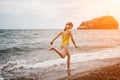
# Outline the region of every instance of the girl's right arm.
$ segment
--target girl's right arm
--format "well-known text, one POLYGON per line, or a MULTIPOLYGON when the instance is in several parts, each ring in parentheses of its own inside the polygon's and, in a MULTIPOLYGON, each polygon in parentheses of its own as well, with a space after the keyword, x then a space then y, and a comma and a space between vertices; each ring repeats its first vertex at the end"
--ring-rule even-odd
POLYGON ((62 34, 62 30, 59 34, 58 33, 54 39, 53 37, 53 39, 50 43, 52 46, 53 44, 53 42, 62 34))
POLYGON ((72 41, 76 49, 77 48, 79 47, 77 46, 73 37, 72 32, 70 32, 71 38, 72 41))

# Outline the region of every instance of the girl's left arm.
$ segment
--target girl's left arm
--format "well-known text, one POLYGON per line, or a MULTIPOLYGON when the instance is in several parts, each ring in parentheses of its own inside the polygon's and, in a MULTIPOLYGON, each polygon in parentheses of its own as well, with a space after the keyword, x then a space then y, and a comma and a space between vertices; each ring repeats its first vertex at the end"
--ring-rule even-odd
POLYGON ((72 32, 70 32, 72 44, 73 43, 76 49, 77 48, 79 47, 77 46, 73 37, 72 32))
POLYGON ((53 45, 53 42, 62 34, 62 30, 59 34, 58 33, 54 39, 53 37, 53 39, 50 43, 50 45, 53 45))

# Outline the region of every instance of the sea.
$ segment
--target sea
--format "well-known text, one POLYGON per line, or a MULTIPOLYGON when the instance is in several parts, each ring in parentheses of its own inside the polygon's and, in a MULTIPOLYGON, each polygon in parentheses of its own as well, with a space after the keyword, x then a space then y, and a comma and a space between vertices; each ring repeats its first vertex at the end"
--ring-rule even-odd
MULTIPOLYGON (((65 59, 61 59, 59 55, 53 51, 49 51, 50 45, 50 41, 61 31, 63 30, 59 29, 0 29, 0 76, 1 80, 8 79, 8 80, 14 77, 18 77, 22 75, 23 77, 23 73, 24 71, 24 76, 28 75, 29 73, 35 73, 34 70, 31 72, 30 70, 35 68, 39 68, 40 76, 45 75, 45 71, 44 73, 43 70, 48 69, 49 71, 49 67, 52 66, 56 66, 64 64, 66 64, 65 59)), ((98 54, 105 53, 100 51, 108 50, 111 52, 110 50, 113 50, 113 48, 117 48, 118 51, 120 47, 120 30, 118 29, 107 29, 101 30, 97 29, 95 30, 73 30, 73 37, 75 41, 78 46, 78 48, 76 49, 71 41, 70 42, 69 49, 73 59, 72 63, 80 62, 81 61, 85 61, 93 59, 93 57, 91 58, 84 57, 87 55, 88 57, 88 54, 92 55, 99 51, 95 57, 94 55, 94 59, 98 59, 101 56, 104 58, 109 57, 107 56, 101 55, 98 54), (81 59, 79 60, 76 58, 80 58, 78 57, 81 56, 81 59)), ((60 48, 61 42, 61 35, 59 38, 54 41, 54 45, 58 50, 62 49, 60 48)))

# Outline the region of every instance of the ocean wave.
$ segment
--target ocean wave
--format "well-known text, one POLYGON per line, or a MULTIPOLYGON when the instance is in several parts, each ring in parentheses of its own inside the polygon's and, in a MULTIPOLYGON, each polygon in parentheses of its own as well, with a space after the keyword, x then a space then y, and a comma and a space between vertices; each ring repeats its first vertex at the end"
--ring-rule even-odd
POLYGON ((33 48, 29 46, 30 47, 26 46, 21 46, 19 47, 18 45, 17 47, 13 47, 0 50, 0 53, 11 53, 24 52, 28 52, 39 49, 43 49, 44 48, 40 46, 36 48, 33 48))
MULTIPOLYGON (((38 70, 39 68, 39 71, 44 72, 40 74, 43 74, 47 71, 48 71, 50 67, 52 67, 62 65, 66 65, 66 59, 67 57, 63 59, 60 59, 62 58, 50 60, 41 62, 33 63, 28 63, 29 60, 24 60, 24 59, 13 61, 8 61, 6 65, 5 63, 0 69, 2 72, 2 76, 3 74, 6 78, 7 76, 10 77, 15 75, 19 75, 20 77, 20 74, 27 75, 25 74, 36 73, 34 72, 30 72, 32 68, 33 70, 36 69, 38 70), (42 71, 42 70, 46 70, 46 71, 42 71)), ((120 53, 120 52, 119 48, 116 49, 112 48, 114 49, 105 50, 97 52, 92 53, 76 54, 71 56, 71 64, 82 62, 93 60, 103 59, 110 58, 120 57, 120 54, 117 53, 120 53)))
MULTIPOLYGON (((120 52, 119 48, 117 49, 113 49, 115 48, 112 49, 111 47, 111 50, 105 50, 91 53, 78 54, 80 53, 72 55, 71 58, 71 63, 75 63, 87 61, 91 60, 102 59, 109 58, 120 57, 120 54, 117 54, 120 52)), ((58 58, 60 59, 55 59, 41 62, 40 63, 36 63, 33 65, 34 64, 30 65, 27 65, 26 69, 27 68, 38 68, 42 67, 40 68, 47 67, 57 65, 66 64, 66 61, 67 57, 63 58, 65 59, 58 58)))
MULTIPOLYGON (((109 58, 120 57, 120 54, 117 54, 120 52, 119 48, 115 49, 116 48, 111 48, 111 50, 107 49, 109 50, 105 50, 91 53, 87 53, 81 54, 83 53, 79 54, 75 54, 71 56, 71 63, 75 63, 87 61, 91 60, 100 59, 109 58)), ((7 67, 12 65, 12 67, 18 66, 16 67, 21 66, 25 66, 23 67, 27 69, 28 68, 38 68, 42 67, 40 68, 47 67, 57 65, 66 64, 66 60, 67 58, 66 56, 63 60, 62 58, 54 59, 50 60, 41 62, 33 63, 28 63, 29 59, 28 61, 22 59, 20 60, 12 61, 8 61, 8 63, 4 66, 8 66, 7 67)))
POLYGON ((2 53, 8 53, 13 52, 17 52, 24 51, 22 49, 15 47, 11 47, 13 48, 8 48, 1 50, 0 51, 2 53))

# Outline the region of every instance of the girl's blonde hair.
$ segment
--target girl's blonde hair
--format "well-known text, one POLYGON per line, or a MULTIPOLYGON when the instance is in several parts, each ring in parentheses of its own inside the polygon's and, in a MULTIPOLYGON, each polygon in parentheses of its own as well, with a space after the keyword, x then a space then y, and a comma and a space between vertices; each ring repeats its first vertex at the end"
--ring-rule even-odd
POLYGON ((73 25, 73 23, 72 22, 68 22, 67 24, 66 22, 66 25, 64 29, 64 32, 66 30, 66 26, 69 25, 70 25, 72 29, 73 25))

